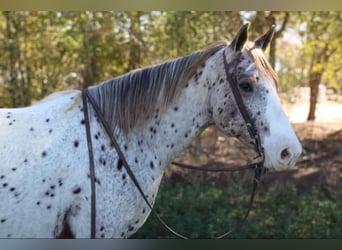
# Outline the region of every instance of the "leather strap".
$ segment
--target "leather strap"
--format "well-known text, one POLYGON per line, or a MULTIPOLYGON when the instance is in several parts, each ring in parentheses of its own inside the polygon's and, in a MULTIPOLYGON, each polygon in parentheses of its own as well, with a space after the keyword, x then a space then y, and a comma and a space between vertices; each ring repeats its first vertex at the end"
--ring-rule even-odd
POLYGON ((85 123, 87 140, 90 170, 91 198, 91 238, 94 239, 96 235, 96 200, 95 179, 94 157, 92 143, 90 128, 88 105, 86 98, 87 98, 87 92, 83 90, 82 94, 83 104, 84 115, 84 119, 85 123))
MULTIPOLYGON (((128 164, 124 155, 121 150, 119 145, 114 137, 109 125, 106 121, 103 115, 98 106, 93 98, 89 93, 86 88, 83 92, 83 102, 86 102, 87 97, 88 98, 94 109, 102 125, 110 139, 112 144, 115 148, 117 152, 119 157, 122 161, 123 165, 134 184, 137 188, 142 197, 147 205, 150 209, 152 214, 157 218, 159 222, 173 234, 180 238, 187 239, 187 237, 179 233, 174 230, 165 222, 162 219, 153 208, 143 191, 140 185, 128 164)), ((91 213, 92 219, 90 220, 95 222, 95 214, 91 213)), ((92 222, 91 227, 91 231, 95 231, 95 226, 92 222)), ((93 152, 89 150, 89 155, 92 154, 91 158, 93 158, 93 152)), ((88 141, 88 150, 91 142, 88 141)), ((96 212, 94 208, 92 208, 92 212, 96 212)), ((95 203, 94 205, 92 201, 92 207, 95 207, 95 203)), ((92 188, 92 193, 96 190, 92 188)), ((96 181, 92 180, 92 184, 96 181)), ((87 136, 88 139, 91 138, 87 136)), ((88 121, 89 124, 89 118, 88 121)))
POLYGON ((237 105, 242 116, 244 120, 251 138, 255 141, 254 144, 255 149, 258 153, 260 157, 264 158, 264 150, 261 143, 260 137, 258 133, 254 123, 250 115, 247 110, 246 106, 245 106, 242 98, 238 88, 237 71, 238 64, 240 60, 241 54, 238 56, 229 64, 228 65, 226 57, 223 52, 223 57, 224 67, 226 75, 227 80, 229 83, 233 94, 237 105))

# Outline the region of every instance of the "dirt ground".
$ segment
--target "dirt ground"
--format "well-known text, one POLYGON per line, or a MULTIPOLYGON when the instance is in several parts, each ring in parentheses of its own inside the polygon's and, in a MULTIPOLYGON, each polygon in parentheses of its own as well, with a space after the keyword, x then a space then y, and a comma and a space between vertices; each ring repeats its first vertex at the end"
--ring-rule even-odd
MULTIPOLYGON (((314 187, 323 192, 327 197, 332 199, 331 193, 335 190, 341 190, 342 186, 342 104, 334 103, 329 112, 323 112, 321 107, 318 113, 323 115, 318 115, 318 121, 314 122, 298 122, 292 123, 293 127, 303 146, 303 152, 295 167, 289 170, 280 171, 270 170, 263 175, 259 192, 263 192, 272 186, 280 189, 295 186, 298 194, 309 190, 314 187)), ((254 151, 248 148, 237 140, 233 138, 228 139, 218 132, 214 127, 210 127, 197 139, 192 144, 176 161, 197 166, 219 167, 234 166, 242 166, 249 162, 252 162, 255 155, 254 151)), ((228 178, 233 178, 234 182, 244 185, 251 185, 251 181, 253 176, 253 171, 249 170, 242 171, 233 174, 229 173, 213 173, 181 169, 171 164, 165 175, 173 181, 183 181, 192 183, 196 183, 204 181, 213 181, 218 185, 226 185, 228 178)), ((299 114, 304 115, 308 113, 301 112, 292 106, 291 109, 286 111, 291 121, 291 114, 299 114)), ((323 107, 329 111, 329 106, 325 103, 323 107)), ((303 105, 298 105, 297 109, 303 109, 303 105)), ((303 117, 297 117, 297 121, 303 119, 303 117)))

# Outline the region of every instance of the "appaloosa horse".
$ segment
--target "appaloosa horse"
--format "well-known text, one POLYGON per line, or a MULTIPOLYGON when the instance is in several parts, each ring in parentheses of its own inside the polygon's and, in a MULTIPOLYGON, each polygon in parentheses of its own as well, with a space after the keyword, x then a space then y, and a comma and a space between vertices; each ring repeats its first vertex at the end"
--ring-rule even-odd
MULTIPOLYGON (((89 88, 88 93, 95 100, 119 145, 147 199, 153 204, 166 166, 181 152, 208 126, 214 124, 227 136, 235 136, 247 144, 254 143, 232 93, 229 83, 224 61, 235 70, 236 86, 260 138, 265 154, 265 167, 286 168, 293 166, 301 151, 301 146, 280 104, 276 91, 278 79, 263 53, 273 35, 273 29, 253 42, 247 40, 247 25, 243 25, 231 44, 220 42, 200 51, 150 67, 137 70, 89 88)), ((88 105, 91 146, 94 158, 94 190, 91 187, 91 170, 82 92, 77 90, 54 93, 31 107, 0 110, 0 237, 5 238, 37 237, 41 238, 69 236, 87 238, 91 237, 91 203, 92 191, 96 192, 94 236, 101 238, 129 237, 143 225, 150 211, 124 167, 122 161, 99 120, 92 105, 88 105)))

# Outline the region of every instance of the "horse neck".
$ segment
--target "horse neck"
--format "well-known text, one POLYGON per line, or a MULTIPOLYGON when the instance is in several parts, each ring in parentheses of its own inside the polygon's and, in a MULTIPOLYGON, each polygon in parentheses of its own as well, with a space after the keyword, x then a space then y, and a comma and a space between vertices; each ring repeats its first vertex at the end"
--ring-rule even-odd
POLYGON ((159 115, 157 108, 154 116, 132 133, 132 137, 143 138, 154 157, 159 156, 161 163, 161 167, 165 167, 185 149, 197 135, 201 133, 206 127, 212 123, 211 114, 209 107, 209 94, 210 90, 209 86, 204 87, 209 81, 205 68, 191 79, 181 93, 166 109, 165 113, 159 115))

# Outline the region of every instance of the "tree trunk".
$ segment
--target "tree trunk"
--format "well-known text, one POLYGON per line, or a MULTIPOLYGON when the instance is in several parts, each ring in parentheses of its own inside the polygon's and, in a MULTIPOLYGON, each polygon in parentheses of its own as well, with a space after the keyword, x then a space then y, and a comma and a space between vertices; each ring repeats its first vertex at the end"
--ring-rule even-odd
POLYGON ((318 95, 319 87, 320 82, 321 84, 322 77, 324 73, 324 67, 318 67, 319 69, 314 70, 314 67, 326 64, 330 57, 335 51, 335 49, 329 51, 328 48, 328 44, 326 44, 321 50, 321 51, 317 53, 313 56, 312 61, 310 66, 309 75, 310 97, 310 105, 309 112, 307 120, 311 121, 315 120, 315 114, 318 95))
POLYGON ((312 121, 316 119, 315 115, 317 100, 318 95, 319 85, 321 81, 323 73, 324 72, 320 71, 318 72, 314 72, 310 73, 309 77, 310 93, 310 105, 309 112, 307 120, 310 121, 312 121))
POLYGON ((82 72, 83 84, 82 88, 86 88, 91 85, 92 85, 101 80, 102 71, 99 62, 97 48, 99 46, 100 38, 99 30, 96 27, 97 18, 96 13, 90 13, 89 21, 83 23, 82 31, 84 34, 85 38, 83 42, 84 50, 84 55, 85 67, 82 72))
MULTIPOLYGON (((283 32, 286 28, 289 18, 289 12, 285 12, 285 15, 282 21, 282 24, 280 29, 276 31, 273 38, 270 43, 269 57, 269 61, 272 67, 275 68, 276 60, 276 55, 277 39, 281 37, 283 32)), ((276 24, 276 19, 275 15, 280 13, 276 12, 270 12, 270 13, 266 18, 268 25, 270 26, 274 24, 276 24)))
POLYGON ((15 20, 16 16, 11 16, 10 12, 4 11, 4 15, 6 22, 6 31, 7 47, 9 55, 9 70, 8 68, 9 74, 9 84, 8 88, 9 96, 11 97, 11 101, 10 106, 13 107, 17 107, 21 102, 20 93, 19 74, 19 70, 20 62, 19 64, 20 56, 20 45, 18 35, 19 32, 18 27, 18 22, 15 20))
POLYGON ((140 19, 141 13, 138 11, 132 11, 129 16, 130 20, 130 31, 129 29, 130 35, 130 45, 129 58, 128 71, 135 69, 141 66, 141 46, 140 44, 142 40, 140 27, 141 25, 140 19))

